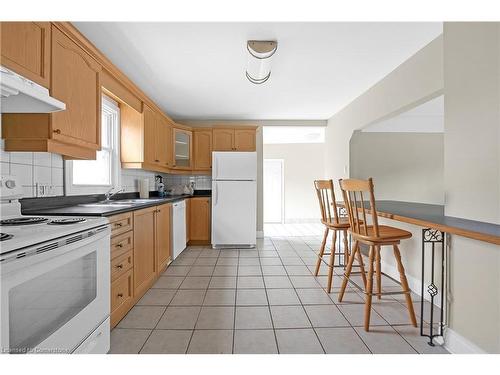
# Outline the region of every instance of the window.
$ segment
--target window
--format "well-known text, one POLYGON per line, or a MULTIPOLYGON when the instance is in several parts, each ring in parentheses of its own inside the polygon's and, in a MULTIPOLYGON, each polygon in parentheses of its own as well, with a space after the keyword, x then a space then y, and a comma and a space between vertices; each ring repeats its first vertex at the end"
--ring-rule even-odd
POLYGON ((325 127, 317 126, 265 126, 263 129, 263 144, 285 144, 308 143, 325 143, 325 127))
POLYGON ((120 184, 119 131, 120 118, 119 117, 120 113, 118 104, 108 97, 102 96, 102 103, 101 126, 101 150, 96 152, 96 160, 75 160, 66 162, 65 178, 66 194, 71 195, 99 193, 103 193, 112 188, 119 188, 120 184))

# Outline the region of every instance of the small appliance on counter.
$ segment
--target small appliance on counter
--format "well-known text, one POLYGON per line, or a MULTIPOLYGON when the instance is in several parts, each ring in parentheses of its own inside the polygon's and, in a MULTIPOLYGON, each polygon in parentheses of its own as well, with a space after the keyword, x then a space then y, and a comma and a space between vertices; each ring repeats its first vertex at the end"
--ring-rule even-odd
POLYGON ((166 195, 164 182, 163 184, 163 177, 160 175, 156 175, 155 177, 157 190, 158 194, 159 197, 164 198, 166 195))
POLYGON ((146 178, 139 181, 139 190, 140 198, 143 199, 148 199, 149 197, 149 179, 146 178))

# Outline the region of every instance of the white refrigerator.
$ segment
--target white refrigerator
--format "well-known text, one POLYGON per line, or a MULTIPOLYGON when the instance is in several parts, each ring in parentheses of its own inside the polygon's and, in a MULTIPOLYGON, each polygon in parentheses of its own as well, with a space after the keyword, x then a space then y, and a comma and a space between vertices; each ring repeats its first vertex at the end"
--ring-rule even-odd
POLYGON ((257 190, 256 184, 257 168, 257 159, 256 152, 213 152, 212 157, 212 228, 211 239, 213 248, 251 248, 256 246, 256 224, 257 190))

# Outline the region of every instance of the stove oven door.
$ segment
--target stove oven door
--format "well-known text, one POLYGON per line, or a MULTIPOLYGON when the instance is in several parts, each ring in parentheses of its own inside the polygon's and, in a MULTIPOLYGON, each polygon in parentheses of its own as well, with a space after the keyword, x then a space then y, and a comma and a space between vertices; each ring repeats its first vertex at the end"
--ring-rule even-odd
POLYGON ((19 353, 70 353, 92 334, 109 315, 110 303, 110 234, 109 227, 105 227, 88 237, 77 234, 38 245, 31 248, 3 255, 0 265, 1 291, 1 301, 0 347, 2 352, 19 353))

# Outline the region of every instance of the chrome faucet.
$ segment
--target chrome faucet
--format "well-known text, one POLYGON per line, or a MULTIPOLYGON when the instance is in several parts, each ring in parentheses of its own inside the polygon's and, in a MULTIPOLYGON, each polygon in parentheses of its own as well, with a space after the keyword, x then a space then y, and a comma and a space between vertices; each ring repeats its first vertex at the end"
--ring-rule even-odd
POLYGON ((107 191, 104 195, 105 195, 105 200, 103 201, 107 203, 110 202, 110 198, 119 193, 123 191, 124 191, 124 189, 120 189, 115 192, 113 192, 111 191, 115 188, 111 188, 111 189, 107 191))

